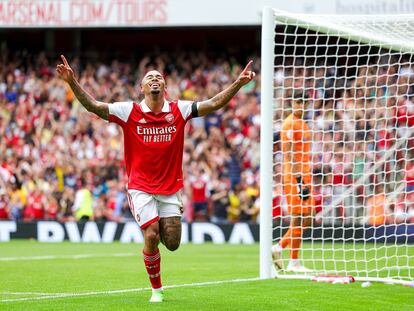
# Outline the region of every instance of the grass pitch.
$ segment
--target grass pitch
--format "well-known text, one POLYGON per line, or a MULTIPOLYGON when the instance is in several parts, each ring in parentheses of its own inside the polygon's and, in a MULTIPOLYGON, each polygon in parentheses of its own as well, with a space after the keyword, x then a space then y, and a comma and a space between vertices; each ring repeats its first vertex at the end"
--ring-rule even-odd
POLYGON ((257 280, 259 268, 259 245, 217 245, 211 244, 195 245, 189 244, 181 246, 174 254, 161 247, 163 284, 165 288, 165 301, 161 304, 150 304, 148 300, 150 296, 149 283, 140 253, 142 245, 113 243, 109 244, 45 244, 32 241, 13 241, 9 243, 0 243, 0 310, 255 310, 414 310, 414 288, 376 283, 367 288, 362 288, 360 283, 348 284, 336 284, 314 283, 307 280, 257 280))

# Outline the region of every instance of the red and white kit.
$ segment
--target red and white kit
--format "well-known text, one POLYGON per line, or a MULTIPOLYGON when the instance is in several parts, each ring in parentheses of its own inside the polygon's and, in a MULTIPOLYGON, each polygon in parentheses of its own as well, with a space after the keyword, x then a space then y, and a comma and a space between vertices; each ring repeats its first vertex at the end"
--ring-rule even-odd
POLYGON ((169 101, 165 100, 162 111, 156 114, 151 111, 144 101, 139 103, 133 102, 117 102, 109 105, 109 121, 116 123, 122 127, 124 135, 124 152, 128 182, 129 203, 134 216, 141 228, 145 228, 162 217, 181 216, 182 203, 179 192, 183 185, 182 161, 184 141, 184 130, 186 122, 193 117, 192 111, 194 110, 192 101, 169 101))

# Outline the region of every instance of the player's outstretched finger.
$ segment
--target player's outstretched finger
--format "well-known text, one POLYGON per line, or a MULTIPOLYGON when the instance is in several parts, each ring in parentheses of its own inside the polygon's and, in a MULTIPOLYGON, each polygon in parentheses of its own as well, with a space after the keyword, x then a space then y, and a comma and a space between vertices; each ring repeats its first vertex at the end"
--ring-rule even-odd
POLYGON ((64 64, 64 65, 69 67, 69 65, 65 57, 63 56, 65 55, 61 55, 61 58, 64 64))
POLYGON ((246 73, 249 69, 250 68, 252 63, 253 63, 253 60, 250 60, 246 66, 243 70, 242 74, 243 73, 246 73))

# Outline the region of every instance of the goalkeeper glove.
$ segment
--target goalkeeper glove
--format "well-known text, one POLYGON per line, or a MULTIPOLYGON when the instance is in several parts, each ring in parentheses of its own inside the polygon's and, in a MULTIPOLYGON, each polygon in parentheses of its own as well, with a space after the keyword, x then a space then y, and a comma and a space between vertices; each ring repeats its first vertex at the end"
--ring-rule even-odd
POLYGON ((310 190, 308 186, 303 184, 302 177, 303 176, 298 176, 296 177, 297 185, 297 190, 300 198, 304 201, 308 200, 310 197, 310 190))

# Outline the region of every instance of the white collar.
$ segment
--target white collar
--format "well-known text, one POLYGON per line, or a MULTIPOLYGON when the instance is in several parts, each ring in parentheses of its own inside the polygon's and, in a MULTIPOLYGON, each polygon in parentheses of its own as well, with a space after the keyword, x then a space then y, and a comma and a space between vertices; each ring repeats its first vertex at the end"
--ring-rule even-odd
MULTIPOLYGON (((149 108, 145 102, 145 99, 141 101, 140 105, 143 112, 146 113, 151 112, 151 109, 149 108)), ((170 107, 169 103, 165 98, 164 100, 164 104, 162 108, 162 112, 170 112, 170 107)))

